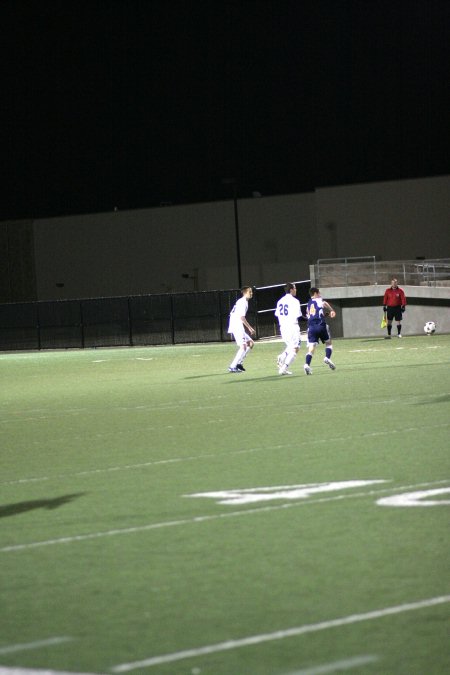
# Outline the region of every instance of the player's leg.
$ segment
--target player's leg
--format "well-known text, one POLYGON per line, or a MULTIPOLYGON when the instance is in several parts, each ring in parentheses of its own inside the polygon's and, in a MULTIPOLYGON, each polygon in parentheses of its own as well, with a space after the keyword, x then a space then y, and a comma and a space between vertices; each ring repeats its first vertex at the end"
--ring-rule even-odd
POLYGON ((395 313, 395 308, 389 307, 388 306, 386 315, 387 321, 387 326, 386 324, 387 331, 387 335, 384 337, 387 339, 391 339, 392 325, 395 313))
POLYGON ((308 337, 307 335, 308 343, 308 351, 305 358, 304 371, 306 375, 311 375, 312 373, 311 363, 315 349, 318 343, 318 339, 317 338, 316 333, 312 327, 308 327, 308 337))
POLYGON ((308 326, 307 339, 307 344, 308 350, 305 358, 304 371, 306 375, 311 375, 312 373, 311 363, 315 349, 318 344, 319 340, 318 333, 319 327, 316 327, 313 325, 308 326))
POLYGON ((397 334, 398 338, 402 337, 401 331, 402 325, 401 327, 402 316, 401 307, 396 307, 395 319, 397 324, 397 334))
POLYGON ((336 366, 331 359, 333 349, 331 336, 329 331, 328 324, 322 330, 320 336, 321 340, 325 345, 325 354, 324 363, 329 366, 330 370, 335 370, 336 366))
POLYGON ((242 358, 245 353, 246 348, 245 339, 245 333, 243 329, 241 331, 237 332, 233 335, 238 348, 234 358, 229 367, 229 372, 239 372, 239 369, 237 367, 238 363, 240 363, 242 358))
POLYGON ((308 349, 308 353, 306 354, 304 368, 305 374, 309 375, 313 374, 312 373, 311 363, 315 349, 316 344, 309 344, 308 349))
POLYGON ((285 348, 283 350, 277 357, 277 365, 279 369, 282 368, 285 362, 288 352, 289 336, 285 334, 285 329, 280 327, 281 337, 285 344, 285 348))
POLYGON ((277 366, 280 368, 284 365, 286 357, 287 357, 287 349, 285 348, 277 357, 277 366))
POLYGON ((330 338, 329 340, 325 342, 325 354, 324 363, 329 366, 330 370, 335 370, 336 366, 335 365, 331 359, 333 348, 332 343, 330 338))
POLYGON ((295 358, 298 351, 298 348, 291 348, 287 353, 284 363, 280 366, 279 370, 279 374, 282 375, 291 375, 292 373, 289 369, 290 364, 292 363, 295 358))
POLYGON ((243 365, 242 364, 243 360, 246 359, 250 352, 253 348, 254 343, 252 339, 247 335, 246 336, 246 340, 244 343, 244 352, 241 357, 239 362, 236 366, 237 369, 241 371, 245 371, 245 369, 243 365))
POLYGON ((287 370, 296 357, 300 347, 300 329, 298 325, 292 327, 291 336, 287 348, 287 355, 284 364, 287 370))
POLYGON ((290 332, 289 337, 286 342, 286 349, 285 351, 286 355, 283 362, 279 367, 279 375, 289 374, 293 374, 289 371, 289 366, 294 360, 298 352, 300 344, 300 331, 299 326, 293 326, 290 332))
POLYGON ((245 371, 245 369, 242 364, 244 360, 250 352, 254 345, 254 342, 245 332, 244 337, 244 344, 243 342, 244 351, 241 356, 239 361, 236 366, 236 368, 240 371, 245 371))

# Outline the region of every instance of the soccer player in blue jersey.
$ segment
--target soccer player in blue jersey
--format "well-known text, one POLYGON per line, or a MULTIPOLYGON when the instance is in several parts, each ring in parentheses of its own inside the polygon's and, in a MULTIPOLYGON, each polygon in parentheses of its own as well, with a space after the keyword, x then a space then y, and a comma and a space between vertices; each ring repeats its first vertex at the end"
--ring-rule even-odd
POLYGON ((305 359, 304 370, 306 375, 312 375, 311 363, 316 346, 321 342, 326 346, 324 362, 331 370, 335 370, 336 366, 331 360, 331 356, 333 347, 326 320, 326 314, 332 318, 336 317, 336 313, 329 303, 322 299, 318 288, 312 287, 310 290, 310 299, 307 306, 308 328, 308 352, 305 359))

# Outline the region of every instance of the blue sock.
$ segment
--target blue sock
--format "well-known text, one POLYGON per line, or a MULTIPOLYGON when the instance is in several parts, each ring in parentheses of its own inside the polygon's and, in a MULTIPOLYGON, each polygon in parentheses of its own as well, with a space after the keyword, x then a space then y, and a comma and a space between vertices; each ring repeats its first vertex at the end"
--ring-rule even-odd
POLYGON ((331 357, 332 351, 332 347, 326 347, 325 354, 326 354, 326 358, 330 359, 331 357))
POLYGON ((310 354, 308 353, 305 360, 307 365, 310 366, 312 359, 312 354, 310 354))

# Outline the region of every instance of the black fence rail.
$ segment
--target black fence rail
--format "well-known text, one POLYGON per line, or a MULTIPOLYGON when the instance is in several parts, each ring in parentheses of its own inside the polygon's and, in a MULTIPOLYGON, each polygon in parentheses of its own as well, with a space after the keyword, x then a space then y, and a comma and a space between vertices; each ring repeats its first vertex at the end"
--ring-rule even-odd
MULTIPOLYGON (((135 346, 229 341, 230 337, 227 331, 229 312, 240 295, 238 290, 215 291, 105 298, 0 304, 0 351, 135 346)), ((273 316, 257 315, 257 299, 250 301, 248 319, 256 328, 260 338, 273 332, 273 316)))

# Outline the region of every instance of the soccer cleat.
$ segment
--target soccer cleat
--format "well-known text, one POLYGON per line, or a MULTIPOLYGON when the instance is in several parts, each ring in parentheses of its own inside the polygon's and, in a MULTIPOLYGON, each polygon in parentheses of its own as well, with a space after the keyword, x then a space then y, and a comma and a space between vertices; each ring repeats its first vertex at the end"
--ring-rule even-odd
POLYGON ((390 335, 386 335, 384 339, 390 340, 391 338, 391 336, 390 335))
POLYGON ((241 372, 245 372, 246 369, 244 368, 242 364, 238 363, 240 364, 237 364, 236 369, 241 372))
POLYGON ((324 363, 329 366, 331 370, 335 370, 336 368, 335 364, 328 358, 326 356, 324 359, 324 363))
POLYGON ((288 370, 286 365, 284 365, 279 368, 279 374, 282 375, 292 375, 292 372, 288 370))
POLYGON ((402 335, 400 334, 399 333, 397 337, 399 338, 402 338, 402 335))
POLYGON ((239 373, 240 372, 237 367, 233 368, 234 367, 230 367, 228 368, 229 372, 235 373, 239 373))
POLYGON ((306 364, 304 366, 304 370, 306 375, 312 375, 312 370, 310 366, 306 364))

